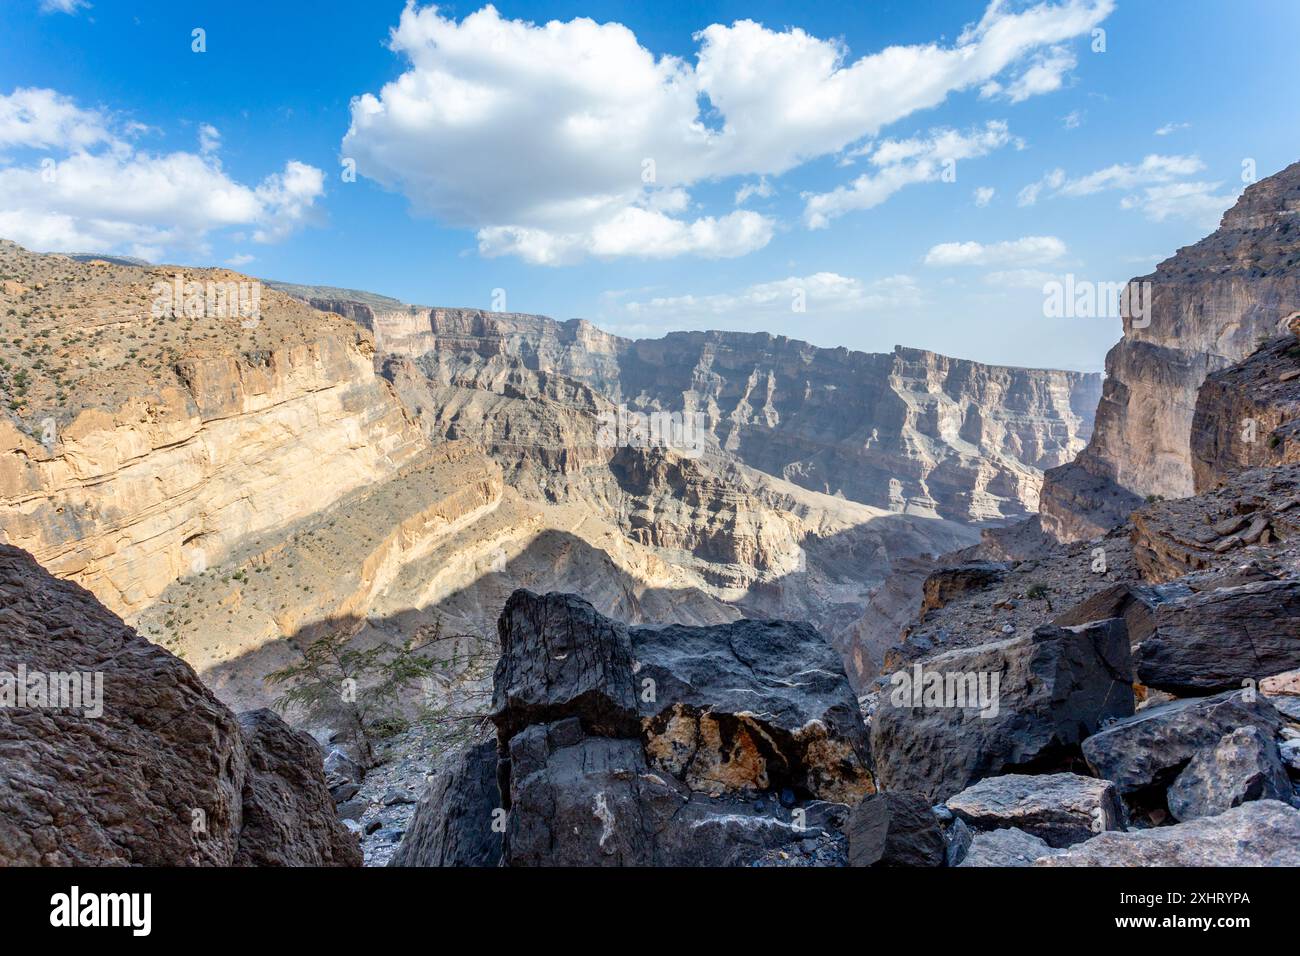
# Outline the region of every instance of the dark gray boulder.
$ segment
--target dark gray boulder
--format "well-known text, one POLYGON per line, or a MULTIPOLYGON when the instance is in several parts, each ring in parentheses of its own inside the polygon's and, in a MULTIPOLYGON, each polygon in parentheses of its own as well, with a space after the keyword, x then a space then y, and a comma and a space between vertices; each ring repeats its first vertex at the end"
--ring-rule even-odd
POLYGON ((1003 828, 975 834, 967 853, 958 865, 964 867, 1032 867, 1037 859, 1063 852, 1054 848, 1038 837, 1016 828, 1003 828))
POLYGON ((1224 736, 1212 749, 1198 753, 1167 790, 1167 803, 1172 816, 1181 821, 1217 814, 1251 800, 1272 799, 1292 803, 1293 789, 1280 758, 1278 747, 1273 737, 1255 726, 1237 728, 1224 736))
POLYGON ((1190 595, 1191 591, 1186 585, 1175 583, 1160 585, 1144 585, 1126 582, 1102 590, 1058 615, 1052 622, 1059 626, 1073 627, 1112 618, 1120 618, 1124 620, 1131 646, 1135 646, 1147 638, 1154 630, 1156 609, 1169 602, 1190 595))
POLYGON ((504 811, 497 784, 498 760, 497 745, 494 739, 478 743, 455 752, 443 760, 418 805, 400 845, 387 865, 396 867, 443 866, 492 867, 501 862, 504 825, 504 811))
POLYGON ((797 816, 773 801, 765 801, 761 810, 756 801, 732 795, 716 798, 693 792, 670 776, 650 769, 636 740, 586 736, 576 719, 529 727, 511 740, 511 805, 504 848, 504 861, 511 866, 740 866, 750 864, 768 852, 819 837, 830 817, 814 807, 797 816))
POLYGON ((848 839, 848 864, 857 867, 934 867, 946 865, 947 845, 942 828, 927 799, 915 793, 887 792, 868 796, 853 809, 849 816, 846 831, 848 839))
POLYGON ((1213 866, 1300 866, 1300 811, 1278 801, 1262 800, 1247 803, 1220 814, 1170 826, 1124 832, 1107 833, 1035 862, 1039 866, 1111 866, 1134 867, 1172 866, 1202 867, 1213 866))
POLYGON ((760 791, 791 788, 801 795, 852 803, 871 790, 867 732, 838 654, 818 631, 805 623, 745 620, 709 627, 632 628, 630 634, 636 665, 635 678, 646 752, 651 765, 680 779, 694 790, 716 793, 745 789, 760 791))
POLYGON ((1271 737, 1281 725, 1281 720, 1267 700, 1251 691, 1236 691, 1205 698, 1186 699, 1147 708, 1135 716, 1115 722, 1083 741, 1083 754, 1091 770, 1098 776, 1113 781, 1123 795, 1145 799, 1159 796, 1194 757, 1215 747, 1224 735, 1239 727, 1255 726, 1271 737))
POLYGON ((1111 782, 1072 773, 1038 775, 1008 775, 986 778, 947 800, 947 808, 978 830, 1015 828, 1040 838, 1050 846, 1060 848, 1088 839, 1100 832, 1124 829, 1124 811, 1116 788, 1111 782))
POLYGON ((608 736, 634 737, 640 729, 633 689, 631 647, 625 627, 597 613, 591 604, 573 595, 552 593, 543 596, 523 589, 513 592, 498 621, 501 654, 494 673, 492 716, 503 744, 526 726, 577 716, 590 733, 608 736))
POLYGON ((1300 666, 1300 579, 1287 579, 1209 590, 1157 608, 1154 631, 1134 651, 1138 680, 1147 685, 1181 695, 1205 694, 1240 687, 1246 680, 1256 680, 1300 666))
POLYGON ((1128 639, 1122 620, 1115 619, 1073 628, 1045 626, 1031 636, 946 652, 921 664, 923 675, 979 677, 997 678, 996 709, 919 703, 907 693, 916 675, 901 671, 883 691, 871 724, 871 745, 878 784, 884 790, 907 790, 922 793, 932 801, 941 801, 985 777, 1025 770, 1056 769, 1077 755, 1080 742, 1110 718, 1131 715, 1134 707, 1128 639))

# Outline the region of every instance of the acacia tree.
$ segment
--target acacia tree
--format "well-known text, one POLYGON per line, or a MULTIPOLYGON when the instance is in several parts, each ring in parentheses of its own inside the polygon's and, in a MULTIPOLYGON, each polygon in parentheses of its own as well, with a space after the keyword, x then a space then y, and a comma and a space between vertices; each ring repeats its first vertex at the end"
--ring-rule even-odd
POLYGON ((380 643, 366 649, 354 646, 355 634, 340 628, 302 647, 302 659, 266 676, 266 683, 286 688, 273 704, 280 712, 299 706, 311 719, 339 726, 352 744, 358 759, 367 769, 375 764, 375 742, 399 715, 399 705, 413 683, 429 677, 439 666, 439 661, 422 653, 424 644, 413 646, 410 642, 380 643))

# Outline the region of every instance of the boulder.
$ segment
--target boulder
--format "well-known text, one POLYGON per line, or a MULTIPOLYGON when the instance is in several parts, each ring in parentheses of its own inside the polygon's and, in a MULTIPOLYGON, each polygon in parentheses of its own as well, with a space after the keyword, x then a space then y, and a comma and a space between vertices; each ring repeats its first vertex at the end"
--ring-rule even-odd
POLYGON ((498 821, 505 822, 497 783, 498 757, 496 740, 488 740, 464 748, 443 759, 418 805, 400 845, 389 862, 388 866, 457 866, 490 867, 499 865, 502 855, 502 833, 498 821))
POLYGON ((1100 591, 1060 614, 1051 622, 1059 626, 1072 627, 1112 618, 1123 618, 1131 645, 1136 646, 1154 631, 1156 609, 1167 602, 1189 595, 1192 591, 1184 585, 1175 583, 1155 586, 1126 583, 1121 583, 1100 591))
POLYGON ((1236 691, 1205 698, 1186 699, 1148 708, 1133 717, 1115 722, 1083 741, 1083 754, 1091 770, 1098 776, 1114 782, 1122 795, 1146 798, 1162 792, 1194 757, 1203 752, 1213 750, 1224 736, 1239 727, 1255 726, 1271 737, 1281 725, 1281 720, 1267 700, 1249 691, 1236 691))
POLYGON ((929 659, 921 666, 925 682, 934 674, 942 681, 997 680, 996 708, 936 705, 909 693, 920 682, 909 672, 896 673, 883 693, 871 725, 871 745, 880 789, 917 791, 933 801, 945 799, 987 776, 1057 767, 1076 756, 1081 741, 1099 728, 1107 718, 1131 715, 1134 707, 1128 639, 1122 620, 1114 619, 1077 628, 1041 627, 1031 636, 955 650, 929 659))
POLYGON ((942 828, 927 799, 917 794, 897 792, 885 792, 868 796, 853 809, 849 816, 847 827, 849 865, 859 867, 933 867, 946 865, 947 845, 942 828))
POLYGON ((1144 684, 1181 695, 1205 694, 1242 686, 1243 682, 1300 666, 1300 578, 1241 585, 1204 592, 1161 606, 1156 612, 1154 633, 1146 637, 1134 651, 1138 679, 1144 684))
POLYGON ((815 629, 801 623, 748 621, 710 627, 626 628, 597 614, 588 603, 574 596, 516 591, 501 616, 502 658, 495 672, 493 716, 502 760, 496 778, 507 814, 501 858, 506 865, 751 865, 814 839, 820 849, 832 849, 843 817, 826 800, 846 802, 872 790, 867 739, 856 699, 835 651, 815 629))
POLYGON ((1300 811, 1278 801, 1262 800, 1247 803, 1218 815, 1200 818, 1176 825, 1135 831, 1105 833, 1035 863, 1039 866, 1112 866, 1135 867, 1170 866, 1300 866, 1300 811))
POLYGON ((242 825, 233 865, 262 866, 360 866, 363 859, 355 838, 341 825, 323 773, 321 749, 310 735, 293 729, 271 710, 261 709, 241 714, 238 718, 247 758, 247 769, 242 794, 242 825))
POLYGON ((633 693, 631 647, 625 627, 599 614, 589 603, 574 595, 553 593, 541 596, 520 588, 511 595, 498 621, 501 654, 494 672, 494 690, 491 715, 503 745, 526 726, 577 716, 589 732, 609 736, 634 736, 640 728, 633 693))
POLYGON ((768 852, 821 834, 821 828, 806 827, 772 800, 759 809, 753 801, 732 796, 716 798, 694 793, 669 775, 656 773, 646 765, 644 753, 637 740, 587 736, 575 718, 549 725, 532 725, 510 741, 510 809, 503 856, 508 866, 746 866, 768 852))
POLYGON ((1040 838, 1015 828, 1005 828, 974 834, 969 850, 958 865, 964 867, 1025 867, 1034 865, 1036 860, 1059 853, 1064 851, 1052 847, 1040 838))
POLYGON ((978 830, 1015 828, 1040 838, 1052 847, 1061 848, 1086 840, 1100 832, 1125 829, 1123 809, 1115 786, 1109 782, 1072 773, 1039 775, 1008 775, 986 778, 948 800, 947 808, 978 830))
POLYGON ((969 591, 984 589, 1000 581, 1011 568, 1010 564, 998 562, 970 562, 959 565, 938 569, 927 576, 922 585, 922 603, 919 613, 922 617, 926 612, 943 607, 956 596, 969 591))
POLYGON ((1292 803, 1292 788, 1273 737, 1256 726, 1238 728, 1223 736, 1213 749, 1198 753, 1167 790, 1168 809, 1177 820, 1184 821, 1217 814, 1251 800, 1269 799, 1292 803))
POLYGON ((650 764, 698 790, 711 793, 791 789, 809 797, 853 803, 872 790, 867 732, 838 654, 817 630, 804 623, 744 620, 710 627, 634 628, 630 630, 644 743, 650 764))
POLYGON ((77 706, 52 707, 29 698, 0 707, 0 865, 231 865, 237 862, 360 864, 361 855, 354 836, 338 821, 326 786, 319 747, 268 712, 255 712, 239 719, 210 693, 189 665, 137 634, 78 585, 51 576, 24 551, 0 544, 0 694, 14 691, 19 675, 41 684, 54 675, 78 675, 85 694, 77 706))
POLYGON ((324 771, 327 786, 336 802, 343 802, 355 796, 364 777, 364 773, 359 765, 348 754, 338 747, 332 747, 324 758, 324 771))

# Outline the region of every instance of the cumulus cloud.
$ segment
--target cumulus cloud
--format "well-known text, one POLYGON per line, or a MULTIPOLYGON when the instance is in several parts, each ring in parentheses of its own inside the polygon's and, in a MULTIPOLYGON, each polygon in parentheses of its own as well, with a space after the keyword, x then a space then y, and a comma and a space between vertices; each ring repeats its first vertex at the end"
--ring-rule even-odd
POLYGON ((1140 210, 1155 222, 1177 217, 1204 226, 1214 226, 1225 209, 1233 203, 1239 191, 1224 190, 1222 182, 1191 181, 1187 178, 1205 171, 1205 164, 1196 156, 1150 154, 1137 163, 1113 165, 1079 177, 1068 178, 1062 169, 1053 170, 1038 181, 1022 188, 1017 199, 1021 206, 1034 205, 1043 194, 1075 198, 1095 195, 1107 191, 1120 191, 1128 193, 1120 199, 1120 208, 1140 210))
POLYGON ((70 98, 50 89, 32 88, 19 88, 7 96, 0 95, 0 151, 13 147, 82 149, 111 141, 107 117, 101 111, 81 108, 70 98))
POLYGON ((321 170, 293 160, 254 187, 236 182, 223 170, 218 155, 221 135, 207 123, 199 127, 200 152, 154 153, 136 148, 127 133, 116 133, 110 116, 100 111, 83 109, 53 90, 19 90, 0 98, 0 145, 23 147, 29 154, 22 160, 0 158, 0 234, 40 251, 102 250, 123 251, 153 259, 169 248, 201 248, 210 232, 229 227, 252 227, 255 241, 267 242, 282 238, 305 221, 324 188, 321 170))
MULTIPOLYGON (((377 92, 354 97, 341 155, 355 160, 359 172, 405 195, 415 209, 451 225, 475 229, 483 251, 552 264, 594 256, 740 255, 772 235, 774 222, 754 215, 692 216, 689 205, 666 210, 657 194, 731 176, 777 176, 815 157, 835 154, 918 110, 934 107, 955 91, 974 88, 1027 59, 1085 33, 1112 12, 1114 0, 1060 0, 1013 11, 1001 0, 993 0, 978 23, 964 29, 955 44, 895 46, 851 60, 842 42, 817 38, 798 28, 776 31, 749 20, 708 26, 696 35, 695 61, 651 54, 625 25, 581 19, 536 24, 504 18, 490 5, 457 21, 409 1, 390 37, 390 48, 407 62, 405 72, 377 92), (631 222, 651 227, 643 242, 622 235, 631 222)), ((1010 84, 1031 96, 1043 82, 1028 79, 1038 60, 1010 84)))
POLYGON ((987 207, 992 200, 995 194, 995 189, 992 187, 977 187, 974 193, 974 202, 977 207, 982 208, 987 207))
POLYGON ((933 246, 927 253, 924 260, 926 265, 942 267, 975 265, 984 266, 1012 265, 1021 266, 1039 265, 1056 261, 1063 257, 1066 251, 1066 244, 1055 236, 1029 236, 1018 239, 990 244, 983 244, 975 241, 943 243, 933 246))
POLYGON ((950 172, 955 178, 956 162, 985 155, 1013 141, 1005 122, 991 121, 983 129, 962 133, 951 130, 932 131, 928 138, 885 141, 858 151, 875 169, 830 192, 806 195, 804 218, 808 228, 824 228, 830 221, 851 211, 868 209, 879 205, 907 185, 940 181, 950 172))

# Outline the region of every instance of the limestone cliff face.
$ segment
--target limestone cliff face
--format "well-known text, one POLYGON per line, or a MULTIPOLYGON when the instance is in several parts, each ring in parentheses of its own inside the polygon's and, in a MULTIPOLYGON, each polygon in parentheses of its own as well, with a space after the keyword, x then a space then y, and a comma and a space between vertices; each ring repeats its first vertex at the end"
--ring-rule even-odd
POLYGON ((903 347, 884 355, 820 348, 795 340, 763 334, 711 332, 673 333, 661 339, 633 341, 610 335, 581 320, 559 323, 542 317, 471 310, 413 308, 374 312, 371 317, 380 351, 417 360, 427 377, 441 385, 479 388, 501 393, 520 386, 520 371, 541 373, 542 392, 550 375, 587 385, 595 397, 636 409, 703 414, 710 443, 749 466, 807 488, 889 510, 976 521, 1020 516, 1037 510, 1041 471, 1071 461, 1091 435, 1091 411, 1101 390, 1099 375, 990 366, 903 347))
POLYGON ((267 290, 254 328, 224 319, 157 317, 139 299, 156 276, 138 268, 96 268, 57 257, 32 256, 10 245, 5 253, 31 276, 53 272, 62 277, 5 296, 34 320, 65 304, 32 339, 59 344, 24 382, 32 381, 0 419, 0 541, 23 548, 54 573, 84 585, 117 614, 134 615, 154 601, 172 581, 218 563, 244 542, 305 517, 393 473, 427 451, 427 444, 373 367, 373 341, 352 323, 308 309, 267 290), (86 290, 102 323, 65 307, 69 298, 60 281, 86 290), (75 382, 65 383, 50 368, 57 362, 75 382))
POLYGON ((1137 323, 1126 317, 1123 338, 1107 355, 1107 377, 1089 446, 1074 463, 1048 475, 1042 497, 1042 527, 1061 541, 1078 540, 1097 535, 1119 522, 1146 496, 1183 497, 1196 491, 1190 443, 1198 390, 1209 375, 1240 361, 1256 349, 1262 339, 1279 334, 1300 304, 1300 162, 1248 188, 1215 233, 1160 264, 1154 273, 1136 281, 1151 282, 1151 314, 1137 323))

